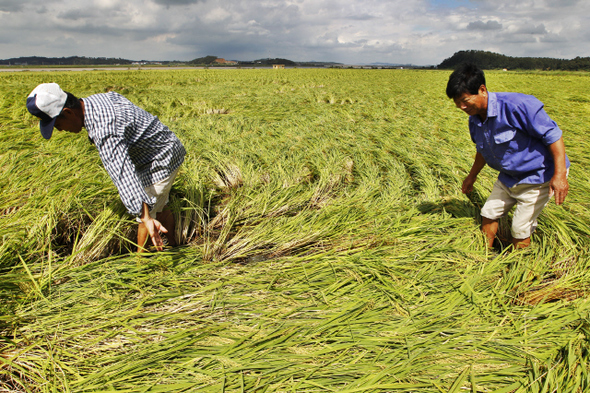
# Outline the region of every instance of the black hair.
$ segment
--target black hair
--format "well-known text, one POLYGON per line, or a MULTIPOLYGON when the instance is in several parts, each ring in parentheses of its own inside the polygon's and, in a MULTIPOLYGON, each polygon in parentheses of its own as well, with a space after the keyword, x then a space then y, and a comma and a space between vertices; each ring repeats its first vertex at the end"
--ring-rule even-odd
POLYGON ((65 108, 76 109, 81 108, 81 106, 80 99, 68 92, 65 92, 67 95, 66 101, 64 107, 65 108))
POLYGON ((473 95, 478 94, 479 87, 486 84, 484 72, 472 63, 466 63, 461 65, 450 75, 446 90, 446 93, 449 98, 453 99, 457 98, 463 94, 468 93, 473 95))

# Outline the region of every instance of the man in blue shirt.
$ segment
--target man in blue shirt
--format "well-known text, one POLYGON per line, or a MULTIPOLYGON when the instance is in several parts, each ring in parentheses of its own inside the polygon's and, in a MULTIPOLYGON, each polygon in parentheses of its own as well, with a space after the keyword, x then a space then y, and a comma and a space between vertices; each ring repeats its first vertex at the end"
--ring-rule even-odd
POLYGON ((464 64, 450 75, 446 91, 448 97, 454 100, 456 106, 469 115, 469 131, 477 151, 474 163, 462 186, 462 193, 471 192, 478 175, 486 164, 500 172, 491 194, 481 211, 482 219, 482 230, 486 236, 489 247, 492 247, 498 227, 498 219, 507 214, 512 207, 516 206, 511 229, 514 248, 529 247, 531 235, 537 224, 537 217, 553 195, 558 206, 563 203, 567 195, 569 187, 567 179, 570 163, 566 153, 561 131, 557 125, 546 113, 541 102, 533 96, 516 93, 494 93, 487 90, 483 71, 473 64, 464 64))
POLYGON ((97 94, 80 99, 69 93, 63 91, 56 83, 45 83, 36 87, 27 98, 27 109, 34 115, 40 118, 40 129, 43 137, 50 140, 54 127, 60 131, 79 133, 83 127, 88 131, 88 137, 98 150, 99 155, 106 170, 119 192, 120 198, 130 214, 134 215, 139 223, 138 234, 138 251, 144 251, 144 246, 149 236, 157 250, 164 248, 160 232, 166 233, 169 245, 176 246, 176 239, 174 235, 174 217, 169 209, 165 207, 172 184, 185 155, 185 149, 176 135, 155 116, 138 107, 122 96, 114 92, 97 94))

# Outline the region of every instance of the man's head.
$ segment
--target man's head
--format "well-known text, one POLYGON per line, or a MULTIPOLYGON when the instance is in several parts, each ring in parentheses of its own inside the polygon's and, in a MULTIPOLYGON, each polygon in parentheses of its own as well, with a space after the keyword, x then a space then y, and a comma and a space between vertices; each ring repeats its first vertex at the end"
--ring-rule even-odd
POLYGON ((459 67, 450 75, 446 91, 447 96, 454 100, 456 106, 469 115, 478 115, 484 120, 487 115, 487 107, 488 93, 485 80, 484 72, 473 64, 464 64, 459 67))
POLYGON ((50 139, 52 135, 54 127, 61 131, 64 130, 76 133, 80 131, 83 125, 83 111, 81 101, 70 93, 64 91, 55 83, 44 83, 36 87, 30 94, 27 99, 27 108, 31 114, 37 116, 40 120, 40 128, 42 136, 46 139, 50 139))
POLYGON ((447 96, 452 99, 455 99, 464 93, 468 93, 473 95, 478 93, 479 88, 483 85, 485 86, 486 84, 484 72, 474 64, 470 63, 467 63, 460 66, 450 75, 446 90, 447 96))

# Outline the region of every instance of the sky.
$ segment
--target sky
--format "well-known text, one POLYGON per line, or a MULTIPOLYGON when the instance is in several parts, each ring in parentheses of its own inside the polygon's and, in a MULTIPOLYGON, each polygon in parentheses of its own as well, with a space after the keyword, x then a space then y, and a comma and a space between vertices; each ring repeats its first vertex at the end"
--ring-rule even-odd
POLYGON ((567 59, 590 56, 590 0, 256 0, 0 0, 0 59, 28 56, 59 57, 77 56, 122 58, 132 60, 169 61, 173 60, 186 61, 210 55, 231 60, 249 61, 264 58, 283 58, 296 61, 328 61, 349 64, 391 63, 396 64, 437 65, 460 50, 484 50, 515 57, 547 57, 567 59))

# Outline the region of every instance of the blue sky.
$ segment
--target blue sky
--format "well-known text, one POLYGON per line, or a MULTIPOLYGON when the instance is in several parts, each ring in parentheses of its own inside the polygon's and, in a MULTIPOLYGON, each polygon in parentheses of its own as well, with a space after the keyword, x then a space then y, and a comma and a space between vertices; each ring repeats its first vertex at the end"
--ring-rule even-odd
POLYGON ((348 64, 380 62, 425 65, 435 65, 460 50, 485 50, 512 56, 529 56, 567 58, 590 56, 590 1, 584 0, 260 0, 0 0, 0 58, 27 56, 59 57, 64 56, 119 57, 134 60, 188 60, 208 55, 214 55, 228 59, 251 60, 268 57, 279 57, 301 61, 333 61, 348 64))

